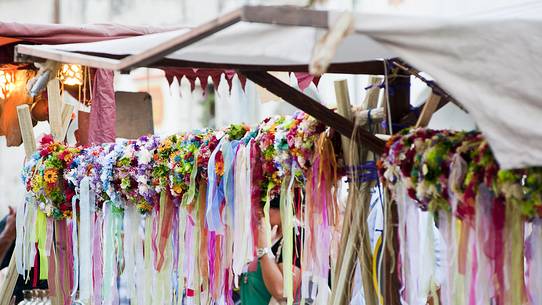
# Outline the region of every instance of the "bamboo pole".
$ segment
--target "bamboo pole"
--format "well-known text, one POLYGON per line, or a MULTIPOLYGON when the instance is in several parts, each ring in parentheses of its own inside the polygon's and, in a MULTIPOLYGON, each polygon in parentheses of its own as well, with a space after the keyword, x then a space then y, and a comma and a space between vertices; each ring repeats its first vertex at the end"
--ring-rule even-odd
MULTIPOLYGON (((365 300, 365 304, 370 305, 377 305, 376 293, 372 281, 372 252, 370 246, 368 230, 366 221, 370 204, 370 183, 360 183, 352 182, 349 189, 348 202, 345 213, 340 244, 338 260, 333 281, 334 284, 331 299, 331 304, 336 304, 341 305, 349 303, 351 296, 351 289, 350 284, 352 281, 357 260, 359 260, 361 268, 365 300)), ((358 166, 361 161, 366 161, 368 157, 368 151, 365 149, 360 151, 356 145, 352 150, 352 144, 349 138, 343 137, 341 139, 345 161, 348 166, 358 166)), ((352 118, 351 107, 348 95, 348 86, 345 80, 335 82, 338 112, 348 119, 352 118)))

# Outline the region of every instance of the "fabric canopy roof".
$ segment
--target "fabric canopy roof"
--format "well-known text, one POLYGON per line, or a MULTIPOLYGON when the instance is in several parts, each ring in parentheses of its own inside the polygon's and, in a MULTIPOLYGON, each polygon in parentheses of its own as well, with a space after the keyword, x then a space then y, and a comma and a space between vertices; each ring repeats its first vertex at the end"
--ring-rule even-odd
MULTIPOLYGON (((424 18, 361 14, 356 15, 355 32, 344 40, 338 48, 332 63, 355 63, 378 59, 399 57, 419 69, 429 74, 469 111, 488 140, 502 168, 513 168, 542 165, 542 132, 535 127, 542 116, 542 100, 539 95, 538 83, 542 78, 542 57, 538 55, 542 47, 542 14, 533 14, 532 9, 525 14, 518 14, 516 9, 513 17, 504 15, 441 20, 424 18)), ((263 23, 240 22, 164 57, 170 63, 194 62, 254 66, 279 66, 308 65, 315 45, 326 30, 320 24, 315 27, 278 25, 263 23)), ((18 53, 55 60, 64 60, 99 67, 115 67, 120 57, 141 53, 188 31, 177 31, 102 42, 51 46, 45 45, 19 48, 18 53)), ((329 11, 326 15, 328 25, 333 25, 340 14, 329 11)))

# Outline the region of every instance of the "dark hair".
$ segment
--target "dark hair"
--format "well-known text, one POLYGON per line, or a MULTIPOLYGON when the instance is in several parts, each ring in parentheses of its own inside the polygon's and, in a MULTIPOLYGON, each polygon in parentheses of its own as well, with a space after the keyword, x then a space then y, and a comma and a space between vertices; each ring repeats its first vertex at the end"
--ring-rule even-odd
POLYGON ((276 196, 276 197, 270 200, 270 208, 280 209, 280 196, 276 196))

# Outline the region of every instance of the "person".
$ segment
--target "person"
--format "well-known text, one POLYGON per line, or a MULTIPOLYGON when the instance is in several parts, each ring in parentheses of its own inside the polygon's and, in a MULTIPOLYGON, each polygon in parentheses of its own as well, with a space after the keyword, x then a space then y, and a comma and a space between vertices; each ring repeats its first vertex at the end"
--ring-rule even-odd
MULTIPOLYGON (((280 212, 280 198, 274 198, 270 203, 269 220, 270 224, 266 224, 261 210, 259 213, 259 219, 257 237, 257 259, 248 265, 248 271, 242 275, 240 286, 241 304, 246 305, 264 305, 281 303, 285 302, 283 282, 283 254, 282 256, 283 243, 280 212)), ((293 285, 294 296, 300 286, 301 280, 300 260, 299 255, 302 243, 301 238, 300 227, 296 227, 294 231, 293 285)))
POLYGON ((7 258, 8 265, 11 256, 7 257, 6 253, 7 254, 12 252, 15 244, 16 234, 16 215, 15 211, 12 207, 8 207, 9 211, 8 215, 0 222, 0 262, 4 262, 7 258))

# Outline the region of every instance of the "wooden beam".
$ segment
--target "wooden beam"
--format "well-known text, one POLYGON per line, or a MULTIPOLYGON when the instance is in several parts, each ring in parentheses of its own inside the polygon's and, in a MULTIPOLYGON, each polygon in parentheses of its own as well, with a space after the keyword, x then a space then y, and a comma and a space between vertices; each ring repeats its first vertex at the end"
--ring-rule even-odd
POLYGON ((62 116, 61 118, 62 110, 62 98, 60 93, 60 89, 59 80, 55 78, 49 81, 47 85, 48 102, 49 120, 52 135, 55 141, 62 141, 61 137, 62 129, 62 116))
POLYGON ((119 70, 129 70, 135 67, 142 67, 150 65, 158 61, 173 52, 199 41, 232 25, 241 21, 241 11, 238 9, 201 25, 173 39, 164 42, 142 53, 128 56, 122 59, 119 65, 119 70))
MULTIPOLYGON (((312 116, 318 120, 334 129, 342 135, 351 138, 354 131, 354 123, 299 91, 286 84, 280 80, 266 72, 246 71, 238 72, 244 74, 247 78, 296 107, 312 116)), ((385 142, 371 134, 362 128, 358 128, 355 137, 356 141, 362 145, 367 145, 368 149, 377 154, 383 153, 385 148, 385 142)))
POLYGON ((415 126, 416 128, 423 127, 427 127, 433 114, 437 109, 440 103, 441 97, 433 93, 432 93, 428 100, 425 103, 415 126))
POLYGON ((263 23, 287 26, 304 26, 320 28, 328 28, 328 12, 298 7, 288 6, 263 6, 243 6, 241 9, 241 13, 242 21, 248 22, 263 23))
POLYGON ((42 62, 46 60, 50 60, 62 63, 78 64, 95 68, 99 68, 111 70, 118 70, 120 66, 120 60, 113 59, 102 56, 89 55, 72 52, 62 51, 38 45, 24 45, 20 44, 15 47, 14 62, 42 62))

